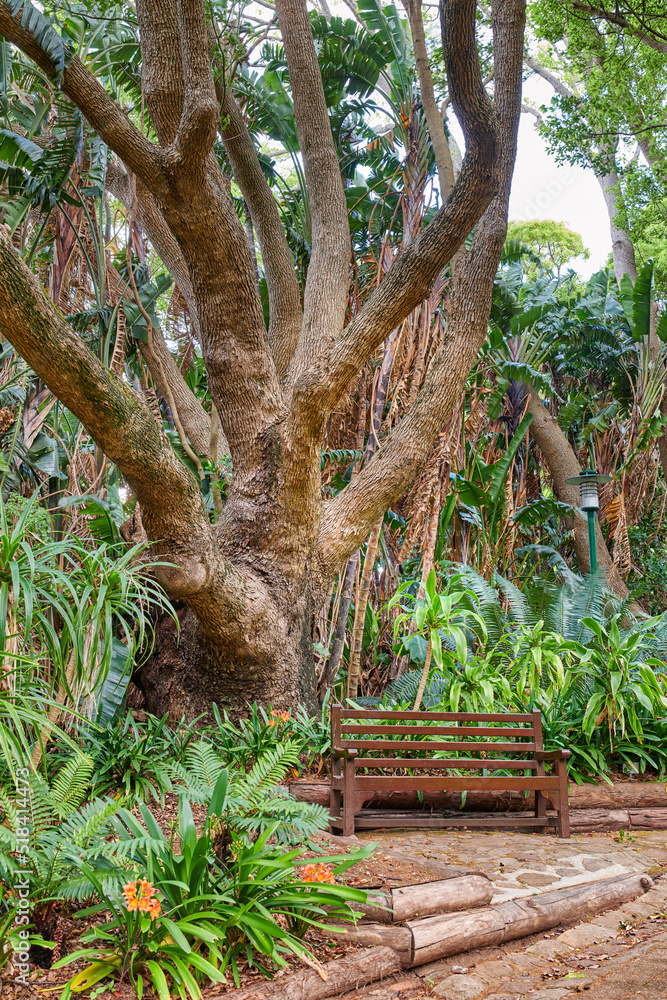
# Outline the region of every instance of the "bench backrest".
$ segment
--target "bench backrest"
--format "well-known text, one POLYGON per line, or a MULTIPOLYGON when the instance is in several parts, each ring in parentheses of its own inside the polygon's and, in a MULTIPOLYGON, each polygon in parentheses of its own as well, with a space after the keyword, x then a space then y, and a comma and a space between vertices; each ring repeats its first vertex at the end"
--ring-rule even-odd
MULTIPOLYGON (((482 713, 451 713, 344 709, 339 705, 333 705, 331 711, 332 747, 339 750, 354 749, 363 759, 371 752, 383 751, 387 759, 392 751, 400 751, 403 761, 410 751, 443 751, 476 753, 481 752, 508 755, 508 761, 498 762, 498 766, 534 766, 533 760, 512 760, 513 755, 532 756, 534 752, 543 750, 543 740, 541 714, 539 710, 524 714, 482 713)), ((465 761, 466 769, 489 768, 492 764, 491 760, 465 761)), ((439 765, 461 766, 460 757, 449 761, 441 760, 439 765)), ((377 757, 369 758, 369 766, 383 766, 377 757)), ((395 762, 388 759, 382 763, 388 765, 395 762)))

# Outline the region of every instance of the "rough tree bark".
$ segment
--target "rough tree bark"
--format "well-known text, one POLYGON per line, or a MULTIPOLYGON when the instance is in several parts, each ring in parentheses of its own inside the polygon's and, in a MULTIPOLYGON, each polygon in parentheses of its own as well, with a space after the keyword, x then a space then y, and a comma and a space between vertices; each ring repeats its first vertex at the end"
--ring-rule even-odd
MULTIPOLYGON (((457 402, 486 330, 492 277, 502 245, 520 102, 525 0, 494 0, 495 100, 484 92, 477 56, 474 0, 441 0, 441 23, 450 97, 466 139, 466 154, 455 186, 428 226, 400 254, 384 279, 349 325, 343 327, 349 272, 349 233, 343 190, 305 0, 277 0, 311 209, 313 242, 303 304, 298 303, 289 251, 276 232, 274 208, 242 120, 229 102, 221 109, 211 67, 210 43, 203 0, 137 0, 145 106, 159 141, 150 143, 75 55, 64 70, 62 88, 137 181, 144 225, 181 276, 179 283, 196 319, 209 388, 233 461, 233 482, 217 524, 211 525, 194 477, 181 465, 144 402, 123 381, 104 368, 60 316, 7 239, 0 236, 0 332, 85 426, 137 495, 146 532, 163 564, 157 572, 170 595, 182 604, 180 645, 163 640, 156 662, 141 674, 149 709, 178 716, 207 712, 212 701, 236 715, 253 699, 287 709, 299 701, 316 705, 310 619, 338 568, 355 551, 388 506, 402 494, 427 459, 436 436, 457 402), (326 419, 367 359, 428 293, 440 272, 475 226, 476 232, 452 305, 446 340, 414 405, 361 473, 336 499, 322 504, 319 460, 326 419), (246 234, 212 149, 219 129, 260 241, 268 241, 263 260, 269 285, 270 321, 266 329, 246 234)), ((52 62, 4 1, 0 0, 0 32, 53 78, 52 62)))

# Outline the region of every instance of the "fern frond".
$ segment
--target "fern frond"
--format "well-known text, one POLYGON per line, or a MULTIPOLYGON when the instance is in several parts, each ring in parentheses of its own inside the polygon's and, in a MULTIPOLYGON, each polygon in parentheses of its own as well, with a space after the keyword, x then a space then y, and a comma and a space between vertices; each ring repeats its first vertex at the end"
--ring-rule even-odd
POLYGON ((200 740, 189 748, 185 757, 185 766, 187 773, 195 778, 199 783, 212 789, 224 767, 224 761, 213 745, 204 740, 200 740))
POLYGON ((84 754, 80 754, 69 760, 58 773, 51 784, 50 797, 54 810, 59 818, 63 819, 80 806, 89 792, 91 779, 94 769, 94 764, 91 758, 84 754))
POLYGON ((302 744, 293 740, 287 740, 268 751, 261 756, 247 775, 239 780, 239 785, 249 787, 254 797, 265 793, 267 787, 275 785, 282 781, 289 768, 298 765, 302 744))
POLYGON ((120 802, 107 797, 94 799, 87 803, 65 821, 60 829, 61 834, 75 846, 84 847, 90 844, 93 838, 105 836, 109 833, 111 818, 116 815, 120 807, 120 802))

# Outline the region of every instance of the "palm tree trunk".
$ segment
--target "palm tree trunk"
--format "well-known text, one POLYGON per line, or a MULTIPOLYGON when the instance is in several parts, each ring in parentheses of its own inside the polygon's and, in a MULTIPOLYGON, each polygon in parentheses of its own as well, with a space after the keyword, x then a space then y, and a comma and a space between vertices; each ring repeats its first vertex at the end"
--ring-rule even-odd
POLYGON ((413 711, 419 711, 430 667, 432 655, 432 632, 429 630, 428 642, 424 666, 413 708, 413 711))
POLYGON ((320 703, 322 702, 327 691, 334 685, 338 672, 344 646, 350 605, 360 554, 357 550, 347 562, 343 587, 335 629, 331 653, 325 669, 320 692, 320 703))

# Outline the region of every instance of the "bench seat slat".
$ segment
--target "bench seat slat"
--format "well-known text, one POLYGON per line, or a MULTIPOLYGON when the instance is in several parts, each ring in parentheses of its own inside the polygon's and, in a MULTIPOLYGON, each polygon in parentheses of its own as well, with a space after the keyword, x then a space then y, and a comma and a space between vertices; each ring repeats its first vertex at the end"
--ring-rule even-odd
POLYGON ((473 741, 464 742, 460 741, 405 741, 401 740, 391 741, 370 740, 364 741, 341 740, 339 746, 343 749, 355 749, 364 753, 377 750, 413 750, 436 751, 445 750, 449 751, 460 750, 469 752, 488 751, 503 753, 531 753, 537 749, 534 743, 481 742, 473 741))
POLYGON ((389 726, 383 725, 352 725, 348 726, 341 724, 341 733, 348 734, 344 737, 349 740, 351 735, 355 737, 368 734, 390 734, 411 735, 419 737, 427 735, 452 736, 470 735, 484 738, 495 737, 533 737, 533 727, 515 728, 453 726, 449 727, 394 725, 389 726))
MULTIPOLYGON (((522 722, 533 723, 533 714, 495 713, 453 713, 423 712, 418 713, 419 720, 434 721, 454 721, 463 722, 467 720, 509 722, 522 722)), ((362 718, 371 719, 391 719, 404 720, 411 717, 412 712, 397 710, 376 710, 372 709, 359 710, 345 709, 340 712, 341 723, 348 719, 358 719, 362 718)))
POLYGON ((371 791, 382 790, 397 791, 405 789, 430 790, 480 790, 497 789, 505 791, 518 790, 558 790, 560 780, 555 776, 528 776, 518 777, 496 776, 401 776, 397 775, 387 776, 366 776, 355 774, 355 791, 371 791))
POLYGON ((519 760, 493 759, 477 760, 466 758, 440 759, 430 760, 414 760, 402 758, 370 758, 356 757, 355 762, 355 767, 377 768, 391 768, 442 769, 457 768, 474 770, 486 768, 492 770, 505 768, 510 769, 537 769, 537 764, 535 760, 519 760))

